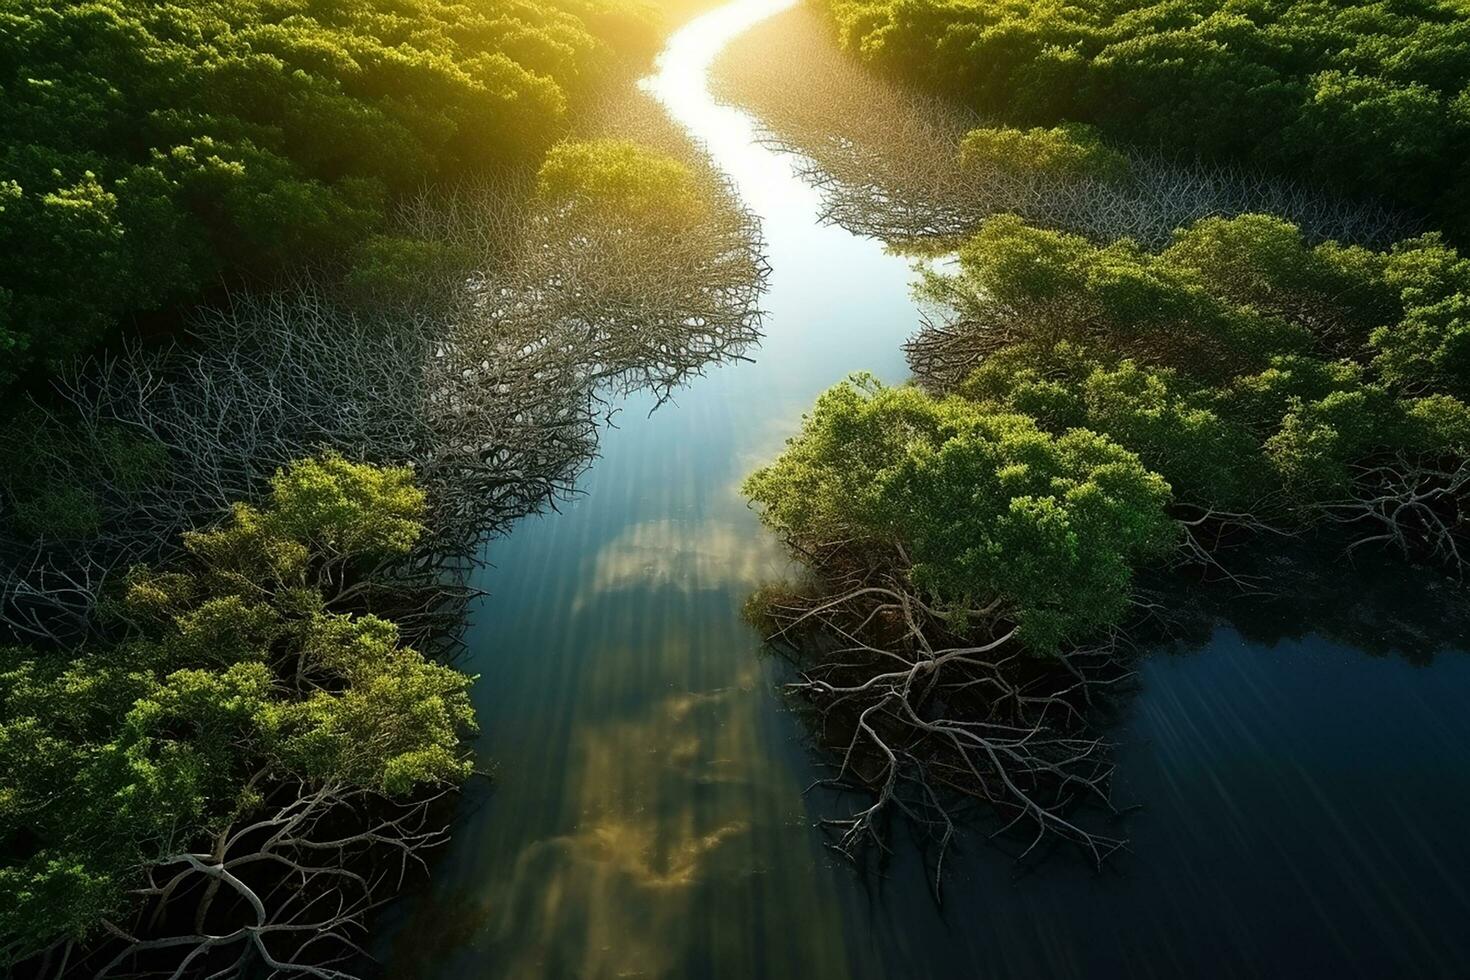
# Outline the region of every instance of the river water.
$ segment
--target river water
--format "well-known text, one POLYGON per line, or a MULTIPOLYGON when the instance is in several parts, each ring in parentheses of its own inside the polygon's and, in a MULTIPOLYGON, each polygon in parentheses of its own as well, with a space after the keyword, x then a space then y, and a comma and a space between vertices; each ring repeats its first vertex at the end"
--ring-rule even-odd
POLYGON ((1110 735, 1119 743, 1119 800, 1142 806, 1124 825, 1132 850, 1100 874, 1063 855, 1021 873, 1005 854, 974 840, 949 857, 943 904, 935 902, 918 852, 901 841, 883 874, 861 874, 825 849, 815 819, 843 812, 843 802, 805 788, 818 775, 816 753, 778 693, 784 670, 739 613, 752 588, 792 570, 738 492, 744 474, 776 454, 818 392, 853 370, 903 380, 902 340, 916 327, 909 261, 818 220, 818 195, 795 176, 790 159, 759 146, 753 121, 710 98, 705 71, 726 42, 793 0, 735 0, 674 34, 648 85, 675 118, 703 142, 762 222, 771 266, 764 340, 751 363, 717 368, 650 415, 651 400, 629 398, 576 500, 496 541, 469 637, 484 760, 496 767, 494 784, 468 793, 431 884, 394 907, 384 955, 389 976, 433 978, 670 978, 1352 976, 1470 976, 1470 658, 1457 650, 1412 658, 1375 649, 1391 643, 1364 627, 1348 642, 1339 609, 1275 608, 1272 620, 1221 626, 1188 653, 1146 656, 1134 696, 1110 735))

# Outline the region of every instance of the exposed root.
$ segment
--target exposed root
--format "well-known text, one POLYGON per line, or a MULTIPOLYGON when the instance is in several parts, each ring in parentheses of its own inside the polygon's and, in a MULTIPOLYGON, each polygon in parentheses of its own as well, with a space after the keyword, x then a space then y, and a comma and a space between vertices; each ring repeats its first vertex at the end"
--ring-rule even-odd
POLYGON ((1130 672, 1120 667, 1113 643, 1046 661, 1026 654, 1015 640, 1015 627, 998 616, 998 604, 967 610, 934 609, 898 576, 876 571, 839 546, 824 551, 816 565, 832 576, 833 588, 814 598, 790 596, 770 600, 763 611, 774 630, 769 639, 790 649, 802 675, 787 690, 811 707, 816 741, 840 753, 835 774, 820 784, 869 793, 867 804, 847 817, 823 822, 834 831, 833 847, 854 860, 868 847, 887 850, 888 821, 898 815, 931 832, 938 845, 934 871, 937 893, 945 854, 956 837, 960 810, 979 802, 998 820, 992 836, 1023 842, 1017 860, 1024 860, 1049 839, 1073 844, 1099 866, 1126 841, 1089 827, 1088 809, 1114 813, 1108 789, 1113 769, 1107 741, 1090 733, 1089 715, 1095 697, 1126 682, 1130 672))
POLYGON ((1387 546, 1410 558, 1425 559, 1463 579, 1467 569, 1466 534, 1466 499, 1470 486, 1470 461, 1443 461, 1408 458, 1400 453, 1392 458, 1355 467, 1352 497, 1319 505, 1326 519, 1359 531, 1348 547, 1349 553, 1370 545, 1387 546))
POLYGON ((136 915, 127 923, 104 921, 105 937, 82 950, 69 943, 34 963, 38 976, 58 978, 80 974, 99 978, 160 976, 225 978, 310 976, 330 980, 353 980, 350 962, 367 956, 362 944, 368 914, 401 889, 409 874, 426 869, 425 852, 448 839, 442 821, 433 815, 445 792, 401 804, 375 793, 328 783, 320 785, 279 785, 273 795, 287 802, 224 827, 203 850, 168 853, 147 870, 145 881, 134 893, 139 900, 136 915))

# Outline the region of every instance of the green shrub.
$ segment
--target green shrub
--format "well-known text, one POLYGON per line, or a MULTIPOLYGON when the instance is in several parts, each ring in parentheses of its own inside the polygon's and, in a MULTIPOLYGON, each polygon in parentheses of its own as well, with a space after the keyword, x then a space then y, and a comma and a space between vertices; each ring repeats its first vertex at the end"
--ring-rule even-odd
POLYGON ((960 148, 960 162, 975 168, 1023 176, 1034 174, 1077 180, 1086 179, 1116 181, 1128 176, 1129 164, 1125 156, 1102 141, 1094 128, 1081 124, 1070 123, 1048 128, 1037 127, 1025 130, 1006 127, 976 128, 965 135, 960 148))
POLYGON ((709 203, 689 168, 681 162, 633 142, 619 139, 570 140, 553 147, 539 170, 538 192, 542 199, 558 207, 588 212, 594 220, 616 224, 630 223, 674 233, 694 225, 707 214, 709 203))
POLYGON ((1127 609, 1133 567, 1159 558, 1176 544, 1176 527, 1164 511, 1171 498, 1168 484, 1113 441, 1080 428, 1052 436, 1023 415, 992 412, 959 397, 937 400, 912 387, 891 388, 857 377, 825 392, 779 460, 749 477, 744 490, 761 508, 765 520, 799 546, 812 551, 845 540, 890 556, 897 546, 912 560, 912 584, 940 602, 964 609, 997 601, 1030 651, 1044 655, 1118 621, 1127 609))
POLYGON ((357 787, 391 796, 462 779, 470 770, 460 740, 475 725, 464 674, 434 663, 401 642, 395 624, 378 616, 327 610, 342 560, 405 554, 420 532, 424 501, 405 470, 371 468, 332 456, 302 461, 277 474, 266 506, 238 505, 223 525, 186 536, 187 557, 170 570, 133 569, 122 604, 131 627, 116 643, 70 651, 0 650, 0 838, 9 843, 0 860, 0 963, 14 964, 60 940, 86 938, 108 917, 125 911, 148 865, 188 849, 259 808, 271 787, 298 781, 314 786, 357 787))

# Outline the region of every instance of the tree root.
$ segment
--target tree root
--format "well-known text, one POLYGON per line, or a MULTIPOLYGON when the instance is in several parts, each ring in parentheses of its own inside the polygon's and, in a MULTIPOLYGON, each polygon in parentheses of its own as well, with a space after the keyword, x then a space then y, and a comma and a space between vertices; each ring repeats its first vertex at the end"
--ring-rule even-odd
POLYGON ((957 835, 959 810, 979 802, 997 821, 992 837, 1024 841, 1016 859, 1025 861, 1048 839, 1073 844, 1097 867, 1127 842, 1087 826, 1087 809, 1116 813, 1108 789, 1113 770, 1106 741, 1091 734, 1089 716, 1094 698, 1125 683, 1131 674, 1119 665, 1114 642, 1044 661, 1024 653, 995 606, 957 612, 932 608, 898 576, 863 569, 838 547, 825 552, 818 567, 855 569, 818 597, 786 596, 769 601, 763 612, 773 629, 769 641, 785 647, 799 666, 801 678, 786 685, 789 693, 808 706, 816 742, 838 753, 834 774, 817 785, 866 793, 869 803, 846 817, 822 821, 835 834, 831 846, 854 861, 868 848, 886 851, 889 820, 899 816, 926 830, 939 843, 933 869, 938 893, 944 857, 957 835))

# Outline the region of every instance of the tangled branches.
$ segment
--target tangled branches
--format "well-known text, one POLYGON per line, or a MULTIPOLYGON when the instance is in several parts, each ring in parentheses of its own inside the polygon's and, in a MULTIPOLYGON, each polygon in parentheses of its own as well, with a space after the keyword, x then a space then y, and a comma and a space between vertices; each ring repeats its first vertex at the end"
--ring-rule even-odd
POLYGON ((98 978, 152 975, 160 972, 225 978, 310 976, 330 980, 351 980, 342 965, 361 954, 366 915, 398 891, 414 868, 425 868, 425 853, 448 838, 442 823, 433 816, 448 791, 402 804, 372 792, 328 783, 321 785, 280 785, 275 793, 283 802, 221 828, 201 851, 181 851, 163 856, 148 870, 146 882, 134 892, 140 900, 131 922, 104 921, 106 941, 83 948, 70 943, 54 949, 37 966, 38 975, 60 977, 83 972, 98 978), (395 860, 381 860, 388 851, 395 860))
POLYGON ((1408 558, 1424 558, 1463 577, 1467 568, 1464 534, 1466 500, 1470 492, 1470 461, 1462 459, 1443 461, 1411 457, 1403 452, 1386 459, 1354 466, 1350 498, 1322 503, 1319 508, 1329 521, 1355 529, 1366 528, 1349 543, 1348 552, 1370 545, 1387 545, 1408 558))
POLYGON ((1373 243, 1391 241, 1413 230, 1406 215, 1372 203, 1348 201, 1298 183, 1237 167, 1182 161, 1142 149, 1128 152, 1128 176, 1116 180, 1033 173, 961 163, 959 150, 965 134, 987 121, 956 104, 881 77, 840 51, 816 13, 800 7, 753 29, 729 47, 713 71, 717 90, 725 100, 751 109, 765 127, 770 145, 798 156, 801 176, 824 193, 824 218, 857 234, 897 243, 966 236, 991 215, 1014 212, 1032 223, 1106 241, 1128 236, 1150 247, 1166 241, 1174 229, 1204 216, 1264 211, 1289 217, 1314 238, 1373 243))
POLYGON ((1107 742, 1090 731, 1093 704, 1131 676, 1118 665, 1112 643, 1044 660, 1022 652, 1014 627, 997 616, 995 607, 949 611, 932 607, 908 584, 902 561, 876 563, 858 558, 843 544, 819 549, 812 562, 824 586, 816 596, 770 596, 760 609, 772 628, 770 640, 790 650, 802 676, 787 689, 811 707, 817 741, 841 753, 835 774, 823 784, 870 793, 870 802, 846 818, 825 821, 836 833, 835 848, 853 860, 870 844, 886 851, 886 822, 897 814, 932 832, 939 846, 934 871, 938 891, 944 856, 958 831, 960 810, 978 802, 999 818, 992 836, 1023 839, 1022 860, 1048 840, 1068 841, 1099 865, 1126 842, 1087 826, 1087 809, 1115 812, 1110 799, 1111 761, 1107 742))
POLYGON ((992 330, 970 318, 947 315, 925 315, 918 330, 905 341, 903 347, 910 370, 914 378, 929 391, 951 392, 982 363, 988 355, 1005 346, 1010 338, 1004 330, 992 330))
POLYGON ((352 305, 332 289, 304 275, 289 290, 233 296, 226 307, 197 314, 189 342, 160 349, 138 347, 73 368, 26 450, 38 470, 63 470, 77 457, 98 461, 86 472, 98 511, 95 534, 6 540, 0 618, 18 637, 56 643, 87 633, 107 582, 118 569, 156 558, 178 532, 223 512, 231 500, 251 499, 277 467, 323 447, 374 463, 411 463, 432 503, 427 535, 412 573, 426 582, 464 570, 486 537, 571 490, 596 451, 597 433, 617 395, 646 388, 662 399, 711 364, 739 358, 758 337, 758 299, 766 273, 755 223, 718 176, 701 162, 696 170, 711 204, 703 222, 670 236, 617 226, 608 209, 562 210, 540 203, 525 182, 489 182, 405 201, 397 223, 404 233, 473 258, 468 271, 453 265, 432 271, 430 299, 417 305, 352 305), (121 433, 132 444, 162 448, 164 460, 140 487, 130 467, 112 465, 102 448, 121 433), (61 429, 70 433, 65 443, 48 437, 61 429))

